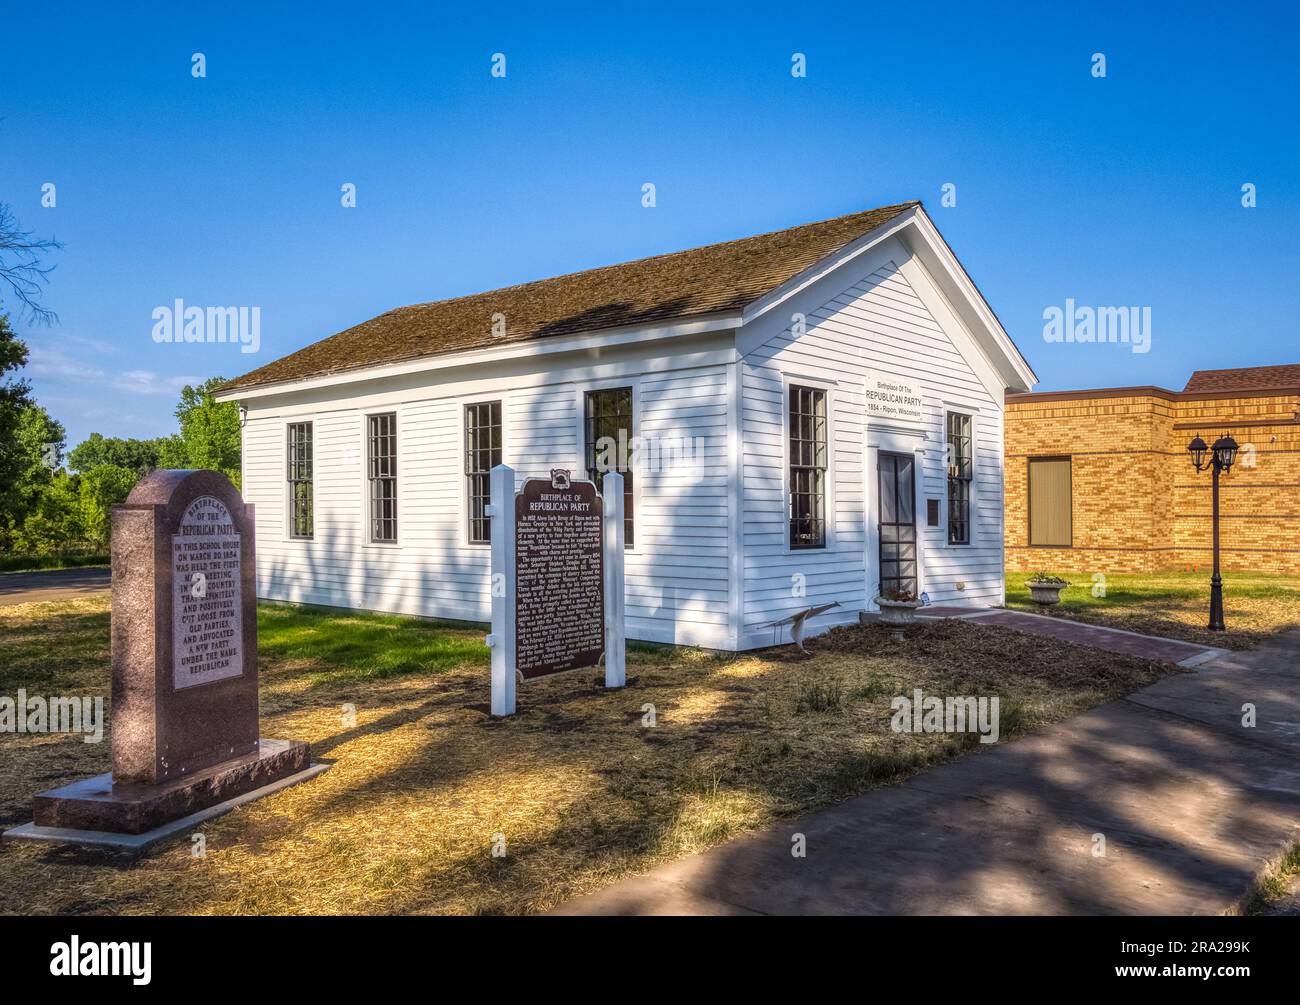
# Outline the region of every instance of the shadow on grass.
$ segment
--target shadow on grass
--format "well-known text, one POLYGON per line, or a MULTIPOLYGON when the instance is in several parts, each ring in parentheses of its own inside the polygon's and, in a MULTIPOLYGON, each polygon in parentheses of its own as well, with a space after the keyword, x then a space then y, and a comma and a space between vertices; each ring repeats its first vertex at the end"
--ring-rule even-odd
MULTIPOLYGON (((738 657, 638 644, 627 690, 606 692, 596 671, 579 671, 529 683, 521 692, 520 715, 502 722, 481 712, 489 688, 480 633, 411 619, 269 607, 263 611, 268 732, 283 728, 279 710, 300 717, 316 756, 332 758, 336 767, 322 778, 204 826, 214 853, 207 865, 191 860, 187 846, 167 848, 133 866, 0 848, 15 883, 0 900, 6 910, 54 910, 266 913, 451 911, 489 914, 533 911, 771 823, 896 781, 979 746, 974 736, 900 735, 889 731, 889 697, 920 687, 930 694, 1003 694, 1005 738, 1157 679, 1170 668, 959 621, 919 626, 903 644, 890 641, 883 626, 851 626, 810 642, 813 658, 791 659, 787 648, 738 657), (333 709, 342 697, 359 709, 357 726, 338 729, 333 709), (508 859, 492 859, 489 846, 496 832, 509 838, 508 859), (316 674, 322 683, 301 694, 292 685, 316 674), (400 653, 374 672, 376 651, 400 653), (645 726, 646 704, 654 705, 658 725, 645 726), (462 651, 442 645, 450 635, 471 648, 462 651), (819 686, 822 699, 805 700, 819 686)), ((35 788, 30 770, 10 780, 28 800, 35 788)), ((104 620, 78 627, 107 643, 104 620)))

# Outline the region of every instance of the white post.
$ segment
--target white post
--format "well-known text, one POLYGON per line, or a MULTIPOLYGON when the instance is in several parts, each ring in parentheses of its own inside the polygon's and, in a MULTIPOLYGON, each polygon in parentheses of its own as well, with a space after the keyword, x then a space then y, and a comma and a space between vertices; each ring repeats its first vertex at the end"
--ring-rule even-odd
POLYGON ((486 512, 490 519, 491 551, 491 632, 486 641, 491 650, 491 692, 490 711, 493 716, 510 716, 516 713, 516 608, 515 551, 515 472, 510 466, 498 465, 490 470, 490 503, 486 512))
POLYGON ((605 687, 610 688, 622 688, 626 683, 625 662, 624 550, 624 477, 616 472, 606 472, 603 477, 602 491, 604 522, 604 602, 605 636, 605 687))

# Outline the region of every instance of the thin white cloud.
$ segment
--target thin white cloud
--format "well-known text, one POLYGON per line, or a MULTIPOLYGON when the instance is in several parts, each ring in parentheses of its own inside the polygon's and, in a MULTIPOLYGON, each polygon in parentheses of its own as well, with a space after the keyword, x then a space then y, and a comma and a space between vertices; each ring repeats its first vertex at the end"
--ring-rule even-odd
POLYGON ((32 346, 29 351, 29 359, 26 369, 32 377, 62 384, 92 384, 102 387, 106 385, 124 393, 137 395, 177 397, 184 386, 202 383, 204 378, 192 375, 167 376, 150 370, 137 369, 111 373, 59 351, 40 346, 32 346))
POLYGON ((114 386, 129 393, 144 395, 162 395, 176 398, 185 385, 194 385, 203 383, 203 378, 195 376, 163 376, 148 370, 123 371, 114 381, 114 386))
POLYGON ((29 351, 29 360, 26 368, 33 376, 60 381, 100 383, 104 380, 105 375, 103 370, 68 356, 61 352, 38 346, 30 346, 29 351))
POLYGON ((66 342, 75 346, 80 350, 85 350, 101 355, 109 355, 118 353, 118 347, 112 343, 93 337, 65 332, 61 332, 51 338, 61 343, 66 342))

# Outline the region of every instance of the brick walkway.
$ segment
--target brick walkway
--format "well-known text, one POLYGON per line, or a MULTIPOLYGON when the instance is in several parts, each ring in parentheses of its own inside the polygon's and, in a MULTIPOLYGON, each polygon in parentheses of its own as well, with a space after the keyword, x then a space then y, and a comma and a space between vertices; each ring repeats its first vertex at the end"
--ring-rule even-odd
POLYGON ((1070 619, 995 608, 962 608, 937 606, 925 609, 917 615, 926 618, 958 617, 1027 633, 1041 635, 1080 645, 1123 654, 1165 661, 1188 667, 1195 666, 1225 654, 1224 650, 1188 642, 1081 623, 1070 619))

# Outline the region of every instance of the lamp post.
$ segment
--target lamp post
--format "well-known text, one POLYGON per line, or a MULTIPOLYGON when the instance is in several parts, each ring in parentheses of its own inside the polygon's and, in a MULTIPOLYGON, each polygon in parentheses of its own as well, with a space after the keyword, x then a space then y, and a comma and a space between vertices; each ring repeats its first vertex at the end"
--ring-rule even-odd
POLYGON ((1208 628, 1212 631, 1224 631, 1222 584, 1220 572, 1219 485, 1220 473, 1228 471, 1234 462, 1238 444, 1230 435, 1224 434, 1210 448, 1198 434, 1188 446, 1191 461, 1198 472, 1212 468, 1212 503, 1213 571, 1211 582, 1210 612, 1208 628))

